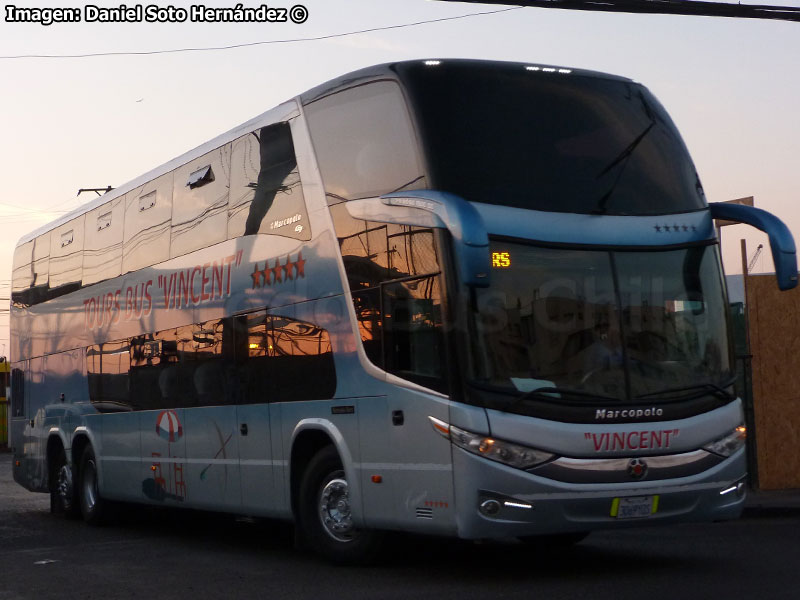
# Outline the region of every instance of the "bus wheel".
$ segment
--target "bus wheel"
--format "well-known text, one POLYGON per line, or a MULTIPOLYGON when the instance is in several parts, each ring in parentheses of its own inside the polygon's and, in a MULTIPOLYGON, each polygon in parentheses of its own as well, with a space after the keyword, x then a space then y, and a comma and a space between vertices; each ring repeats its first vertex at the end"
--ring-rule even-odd
POLYGON ((85 522, 91 525, 99 525, 104 522, 105 502, 100 495, 98 489, 98 481, 96 459, 92 447, 87 445, 82 455, 80 470, 80 480, 78 488, 78 494, 80 502, 80 511, 85 522))
POLYGON ((310 548, 333 562, 341 564, 362 564, 373 561, 377 557, 382 537, 380 533, 356 528, 352 519, 350 504, 349 488, 338 453, 333 446, 327 446, 318 452, 311 460, 303 476, 300 488, 298 504, 298 527, 301 538, 310 548))
POLYGON ((62 514, 67 518, 77 518, 80 513, 76 487, 74 484, 75 480, 72 467, 67 464, 66 455, 63 449, 60 449, 58 454, 50 467, 50 504, 51 512, 55 514, 62 514))

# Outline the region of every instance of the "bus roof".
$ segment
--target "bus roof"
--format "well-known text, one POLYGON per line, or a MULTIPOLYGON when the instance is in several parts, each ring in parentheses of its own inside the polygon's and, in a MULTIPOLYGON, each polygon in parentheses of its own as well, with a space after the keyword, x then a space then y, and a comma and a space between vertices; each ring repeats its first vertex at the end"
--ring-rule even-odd
MULTIPOLYGON (((293 98, 275 107, 128 182, 21 237, 16 246, 27 243, 39 236, 60 226, 75 218, 125 194, 130 191, 260 127, 289 118, 298 112, 297 99, 293 98)), ((338 89, 349 87, 360 82, 390 77, 397 78, 398 73, 422 64, 433 66, 445 63, 469 67, 494 67, 500 69, 526 68, 534 70, 568 70, 571 75, 631 81, 627 78, 595 71, 535 63, 462 59, 418 59, 375 65, 351 72, 321 84, 301 94, 298 99, 305 105, 338 89)))
POLYGON ((610 79, 621 81, 632 81, 628 78, 595 71, 562 66, 531 62, 520 62, 467 59, 432 59, 428 58, 379 64, 351 72, 321 84, 300 95, 301 103, 307 104, 341 88, 345 88, 361 82, 384 78, 397 78, 398 73, 420 65, 435 67, 445 63, 449 65, 456 65, 467 68, 479 68, 516 69, 521 68, 546 71, 553 70, 562 72, 567 71, 574 76, 579 76, 610 79))

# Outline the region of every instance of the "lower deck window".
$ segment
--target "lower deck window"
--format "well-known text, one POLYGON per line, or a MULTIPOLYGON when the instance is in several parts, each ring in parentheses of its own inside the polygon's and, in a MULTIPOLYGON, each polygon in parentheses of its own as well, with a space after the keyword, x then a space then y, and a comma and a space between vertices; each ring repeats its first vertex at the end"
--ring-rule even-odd
POLYGON ((326 330, 307 322, 259 311, 255 313, 180 327, 90 347, 87 351, 87 368, 91 401, 100 412, 192 407, 323 399, 333 398, 336 386, 336 376, 329 334, 326 330))

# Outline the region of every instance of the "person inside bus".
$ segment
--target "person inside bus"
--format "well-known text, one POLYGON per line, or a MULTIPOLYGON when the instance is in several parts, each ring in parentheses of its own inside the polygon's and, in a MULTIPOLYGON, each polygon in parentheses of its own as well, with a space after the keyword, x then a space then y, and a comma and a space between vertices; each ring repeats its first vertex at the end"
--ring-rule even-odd
POLYGON ((611 326, 610 321, 601 321, 596 324, 592 331, 592 342, 583 352, 583 368, 584 376, 583 381, 585 382, 589 375, 598 371, 609 371, 618 369, 623 366, 623 357, 621 341, 621 337, 617 328, 611 326))

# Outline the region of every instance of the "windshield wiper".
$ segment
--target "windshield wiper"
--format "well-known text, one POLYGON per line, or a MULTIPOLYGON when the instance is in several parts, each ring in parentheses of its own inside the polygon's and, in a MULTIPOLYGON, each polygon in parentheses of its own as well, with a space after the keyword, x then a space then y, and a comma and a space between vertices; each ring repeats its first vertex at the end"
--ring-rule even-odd
POLYGON ((639 144, 655 125, 655 121, 652 121, 613 161, 595 177, 599 179, 620 163, 623 163, 617 174, 617 176, 609 190, 600 198, 593 213, 598 214, 602 214, 606 212, 606 204, 615 190, 618 184, 628 160, 636 148, 639 144))
POLYGON ((712 395, 719 399, 732 400, 737 397, 726 390, 736 381, 736 377, 732 377, 728 381, 722 382, 718 385, 710 382, 689 386, 674 388, 669 388, 636 396, 633 400, 639 400, 658 397, 662 399, 673 400, 690 400, 699 398, 705 395, 712 395))
POLYGON ((641 92, 638 94, 642 104, 643 109, 649 120, 648 126, 636 137, 603 169, 596 176, 597 180, 604 176, 617 166, 621 164, 616 177, 609 190, 599 199, 596 208, 591 212, 594 214, 604 214, 606 211, 606 204, 615 190, 621 178, 630 157, 641 142, 656 124, 656 120, 653 113, 641 92))
POLYGON ((587 402, 602 400, 612 402, 620 402, 620 399, 572 389, 556 387, 544 387, 529 391, 524 392, 511 401, 513 405, 521 401, 532 400, 557 400, 563 397, 573 398, 579 401, 583 400, 587 402))

